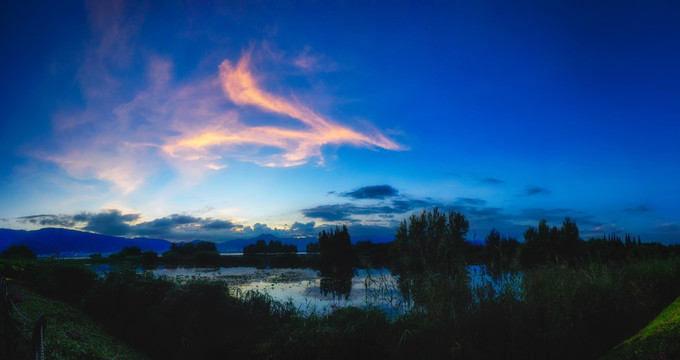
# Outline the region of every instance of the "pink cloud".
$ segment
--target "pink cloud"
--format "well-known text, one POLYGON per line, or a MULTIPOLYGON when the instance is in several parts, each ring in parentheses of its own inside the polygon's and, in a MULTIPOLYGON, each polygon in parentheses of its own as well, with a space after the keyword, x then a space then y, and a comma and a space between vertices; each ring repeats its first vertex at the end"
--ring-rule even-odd
MULTIPOLYGON (((251 70, 250 53, 246 53, 235 65, 225 59, 219 66, 217 76, 178 83, 173 76, 174 67, 172 61, 149 52, 135 51, 134 34, 136 26, 104 18, 105 9, 92 4, 91 19, 99 42, 93 40, 80 72, 86 105, 83 109, 59 110, 53 118, 53 143, 50 150, 35 151, 34 156, 56 163, 72 177, 79 179, 96 179, 111 183, 122 193, 129 194, 140 188, 152 177, 169 166, 177 178, 188 184, 196 184, 209 173, 227 168, 232 160, 272 167, 300 166, 313 160, 323 163, 323 147, 329 144, 395 150, 405 149, 369 125, 360 131, 339 123, 314 111, 311 105, 264 91, 251 70), (126 77, 128 72, 110 61, 118 56, 125 63, 135 56, 141 56, 147 67, 137 83, 126 77), (254 126, 243 120, 243 116, 258 116, 258 112, 276 115, 263 124, 254 126), (122 89, 123 84, 137 86, 133 88, 122 89)), ((121 11, 114 3, 113 15, 121 11)))
POLYGON ((294 129, 273 125, 248 127, 240 123, 214 127, 194 134, 187 134, 162 148, 174 157, 199 158, 211 153, 211 149, 221 147, 225 148, 247 145, 272 146, 281 149, 283 153, 258 159, 251 159, 251 161, 267 166, 292 166, 304 164, 311 158, 322 156, 321 148, 328 144, 350 144, 354 146, 380 148, 391 150, 404 150, 402 146, 391 140, 378 131, 368 132, 359 132, 318 114, 306 105, 269 93, 261 89, 250 69, 250 56, 246 53, 235 66, 229 60, 225 60, 219 65, 220 83, 225 95, 237 106, 251 106, 267 112, 294 119, 303 124, 303 129, 294 129))

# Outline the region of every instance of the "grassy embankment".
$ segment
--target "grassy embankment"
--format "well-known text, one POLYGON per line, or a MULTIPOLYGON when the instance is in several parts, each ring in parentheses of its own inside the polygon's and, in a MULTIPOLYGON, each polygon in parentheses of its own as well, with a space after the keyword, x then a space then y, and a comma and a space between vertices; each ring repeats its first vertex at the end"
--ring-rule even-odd
POLYGON ((680 296, 659 315, 637 334, 623 342, 616 347, 606 356, 601 360, 630 359, 676 359, 680 358, 680 296))
MULTIPOLYGON (((128 359, 133 360, 146 358, 138 352, 109 334, 104 327, 80 311, 62 302, 46 298, 23 286, 11 282, 10 286, 13 301, 21 312, 26 316, 33 319, 37 318, 41 314, 45 314, 47 321, 45 336, 46 359, 71 359, 75 360, 84 359, 93 360, 128 359)), ((17 359, 29 359, 33 356, 30 347, 32 325, 22 322, 14 313, 16 322, 20 327, 17 349, 17 359)))

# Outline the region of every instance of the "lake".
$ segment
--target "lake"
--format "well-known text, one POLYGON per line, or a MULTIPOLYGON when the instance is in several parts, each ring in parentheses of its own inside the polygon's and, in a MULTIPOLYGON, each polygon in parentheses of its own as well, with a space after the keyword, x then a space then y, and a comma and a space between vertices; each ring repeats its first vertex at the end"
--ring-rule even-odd
MULTIPOLYGON (((262 269, 253 267, 160 267, 146 271, 140 267, 135 270, 139 272, 149 271, 158 277, 164 277, 174 281, 181 282, 198 279, 212 280, 225 282, 233 296, 242 296, 249 291, 257 291, 268 295, 279 302, 289 302, 303 313, 327 313, 338 307, 354 306, 361 307, 376 307, 392 315, 402 314, 410 308, 411 304, 401 296, 397 284, 397 276, 393 276, 388 269, 356 269, 354 277, 334 281, 320 276, 318 271, 313 269, 287 268, 262 269), (333 291, 339 289, 343 291, 333 291)), ((496 278, 489 276, 484 265, 472 265, 467 268, 470 279, 470 286, 474 296, 491 291, 498 293, 508 288, 516 290, 518 297, 522 278, 521 274, 505 274, 496 278)), ((98 274, 105 274, 116 268, 106 264, 91 266, 98 274)))

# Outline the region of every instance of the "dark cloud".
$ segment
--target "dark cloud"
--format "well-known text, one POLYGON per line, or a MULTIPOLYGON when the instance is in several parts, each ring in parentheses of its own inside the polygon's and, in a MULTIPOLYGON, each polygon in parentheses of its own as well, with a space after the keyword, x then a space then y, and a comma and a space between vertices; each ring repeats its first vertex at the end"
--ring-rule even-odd
POLYGON ((375 186, 368 186, 359 188, 354 190, 350 192, 343 193, 341 196, 356 199, 383 199, 391 197, 394 197, 398 195, 398 190, 388 185, 379 185, 375 186))
POLYGON ((290 227, 290 231, 291 235, 314 235, 316 232, 315 227, 315 223, 313 220, 312 222, 304 223, 296 222, 290 227))
POLYGON ((499 185, 505 183, 505 181, 495 178, 489 177, 485 177, 487 178, 483 178, 479 179, 480 182, 484 184, 493 185, 499 185))
POLYGON ((113 235, 125 235, 130 234, 132 226, 129 223, 136 221, 140 218, 140 214, 122 214, 120 210, 108 210, 98 213, 91 213, 83 212, 73 216, 73 220, 77 222, 83 222, 87 224, 82 229, 102 234, 113 235))
POLYGON ((64 215, 59 215, 45 214, 43 215, 36 215, 20 217, 19 216, 18 221, 25 223, 30 223, 35 225, 46 226, 52 226, 71 227, 76 226, 72 216, 64 215))
POLYGON ((471 198, 459 197, 454 204, 455 205, 470 206, 484 206, 486 203, 486 201, 482 199, 475 198, 471 198))
POLYGON ((542 195, 547 195, 551 193, 549 190, 536 186, 527 186, 523 195, 529 197, 527 196, 542 195))
POLYGON ((203 221, 202 220, 202 224, 203 228, 210 230, 229 230, 240 227, 242 226, 232 223, 234 222, 223 220, 218 220, 208 219, 203 221))
POLYGON ((351 204, 335 204, 333 205, 323 205, 312 208, 304 209, 302 211, 303 215, 309 218, 314 218, 321 219, 325 221, 334 221, 349 220, 352 215, 357 213, 357 209, 359 208, 351 204))
POLYGON ((655 211, 641 204, 635 207, 631 208, 624 209, 624 212, 635 214, 639 214, 651 212, 655 211))
POLYGON ((399 199, 383 204, 371 206, 358 206, 350 203, 327 205, 323 205, 312 208, 301 210, 305 217, 321 219, 327 221, 356 221, 352 216, 369 215, 375 215, 382 216, 392 214, 400 214, 417 209, 435 206, 437 205, 428 200, 414 199, 399 199))
POLYGON ((242 227, 230 221, 207 218, 201 218, 183 214, 174 214, 132 226, 130 231, 136 235, 141 235, 166 236, 183 232, 194 234, 203 230, 214 231, 227 230, 242 227))
POLYGON ((267 226, 266 224, 257 223, 252 226, 252 232, 256 234, 273 233, 275 230, 267 226))
POLYGON ((391 207, 392 211, 387 211, 387 213, 401 213, 413 210, 418 209, 437 206, 438 205, 429 200, 413 199, 403 199, 401 200, 393 200, 391 207))
POLYGON ((140 223, 134 227, 139 231, 147 230, 156 233, 166 233, 170 229, 177 226, 195 223, 200 222, 200 219, 192 216, 178 214, 174 214, 161 218, 159 218, 148 222, 140 223))

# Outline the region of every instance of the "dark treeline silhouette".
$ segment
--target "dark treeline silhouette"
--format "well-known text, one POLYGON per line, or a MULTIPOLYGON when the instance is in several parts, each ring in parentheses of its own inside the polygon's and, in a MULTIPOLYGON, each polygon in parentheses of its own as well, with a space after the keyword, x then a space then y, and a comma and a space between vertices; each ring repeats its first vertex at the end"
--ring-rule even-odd
POLYGON ((244 246, 243 251, 243 255, 270 255, 274 254, 295 255, 298 251, 297 246, 289 244, 284 244, 278 240, 270 240, 268 244, 264 239, 258 239, 255 244, 244 246))
POLYGON ((170 249, 162 254, 164 261, 177 262, 187 261, 201 263, 212 263, 219 260, 220 256, 215 243, 207 241, 193 241, 195 242, 177 243, 171 244, 170 249))
POLYGON ((349 297, 351 290, 351 281, 355 273, 354 267, 357 263, 356 254, 352 245, 348 229, 343 224, 342 228, 336 227, 335 230, 331 229, 327 232, 324 230, 319 235, 319 249, 322 260, 320 273, 323 278, 321 280, 321 290, 324 294, 339 295, 349 297))
POLYGON ((307 254, 319 254, 321 250, 318 242, 312 242, 307 244, 305 250, 307 254))

